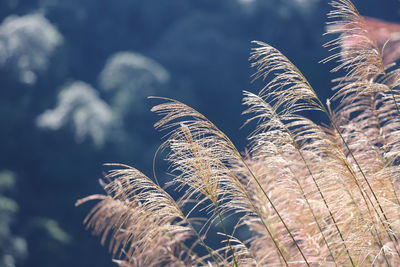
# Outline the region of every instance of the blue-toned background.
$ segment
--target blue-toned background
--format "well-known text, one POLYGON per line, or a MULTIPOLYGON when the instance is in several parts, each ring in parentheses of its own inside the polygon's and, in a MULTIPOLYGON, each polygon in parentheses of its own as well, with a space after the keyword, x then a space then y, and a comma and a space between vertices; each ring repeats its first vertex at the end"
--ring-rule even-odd
MULTIPOLYGON (((74 208, 75 200, 101 191, 98 181, 105 169, 102 163, 117 162, 132 165, 151 176, 152 158, 161 141, 162 134, 155 131, 151 125, 158 119, 148 110, 157 102, 146 98, 151 95, 171 97, 187 103, 202 112, 227 133, 240 148, 244 149, 246 136, 251 129, 238 130, 243 122, 241 100, 242 90, 256 91, 262 84, 251 84, 251 74, 248 59, 253 40, 265 41, 281 50, 303 71, 323 99, 330 95, 330 80, 336 76, 329 73, 330 66, 317 63, 330 54, 320 46, 330 38, 323 35, 328 4, 323 0, 52 0, 0 0, 0 267, 25 266, 39 267, 56 266, 113 266, 110 255, 81 223, 91 205, 74 208)), ((399 0, 362 0, 355 2, 362 14, 400 23, 399 0)), ((158 176, 162 178, 166 164, 158 158, 158 176)))

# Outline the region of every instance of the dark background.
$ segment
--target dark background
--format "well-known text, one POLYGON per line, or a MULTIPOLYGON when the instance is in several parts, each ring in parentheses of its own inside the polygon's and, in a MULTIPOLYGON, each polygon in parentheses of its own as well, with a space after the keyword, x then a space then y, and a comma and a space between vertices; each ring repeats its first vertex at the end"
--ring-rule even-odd
MULTIPOLYGON (((152 125, 157 119, 149 110, 157 101, 146 99, 150 95, 166 96, 180 100, 198 109, 230 136, 240 149, 244 149, 247 135, 251 129, 238 130, 243 123, 241 99, 243 90, 257 91, 262 83, 251 83, 252 70, 248 61, 252 40, 264 41, 278 48, 300 68, 323 100, 331 95, 330 82, 336 75, 329 73, 331 66, 317 63, 330 54, 321 45, 331 37, 323 36, 327 12, 331 8, 324 0, 72 0, 0 0, 0 267, 25 266, 113 266, 110 255, 81 223, 90 206, 74 207, 75 200, 101 191, 98 180, 106 169, 102 163, 117 162, 134 166, 151 176, 152 158, 164 135, 153 129, 152 125)), ((362 14, 396 22, 400 22, 398 1, 362 0, 355 2, 362 14)), ((157 159, 157 174, 162 179, 165 172, 165 161, 157 159)))

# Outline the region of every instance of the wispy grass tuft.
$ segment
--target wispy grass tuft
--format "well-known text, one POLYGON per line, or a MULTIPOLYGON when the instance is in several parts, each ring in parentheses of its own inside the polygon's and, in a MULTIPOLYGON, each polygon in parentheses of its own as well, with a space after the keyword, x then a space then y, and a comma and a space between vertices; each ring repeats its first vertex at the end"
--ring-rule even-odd
POLYGON ((160 103, 151 110, 162 117, 154 126, 166 132, 166 140, 161 147, 169 151, 167 158, 173 178, 169 185, 183 191, 181 199, 173 199, 162 186, 132 167, 121 165, 111 165, 117 169, 109 171, 102 183, 106 195, 93 195, 78 201, 77 205, 93 200, 99 201, 85 219, 85 224, 100 236, 103 244, 108 242, 116 263, 124 266, 400 266, 400 151, 399 70, 394 63, 389 65, 382 59, 382 52, 369 32, 365 20, 349 0, 331 1, 333 9, 329 14, 328 33, 337 36, 327 46, 335 53, 324 61, 335 60, 338 64, 332 71, 343 70, 345 75, 334 80, 335 96, 323 102, 306 78, 280 51, 262 42, 256 42, 250 58, 255 70, 254 79, 264 79, 266 84, 258 94, 244 91, 245 125, 256 122, 256 127, 248 138, 249 144, 246 153, 240 153, 228 136, 202 114, 179 101, 165 98, 156 98, 160 103), (215 224, 220 226, 224 241, 217 247, 209 242, 209 229, 215 224), (304 111, 319 112, 328 118, 330 125, 322 127, 304 116, 304 111), (240 240, 239 229, 248 229, 252 234, 248 240, 240 240), (208 218, 194 218, 198 211, 204 211, 208 218), (239 218, 233 228, 229 225, 233 215, 239 218), (331 103, 337 104, 332 110, 331 103))

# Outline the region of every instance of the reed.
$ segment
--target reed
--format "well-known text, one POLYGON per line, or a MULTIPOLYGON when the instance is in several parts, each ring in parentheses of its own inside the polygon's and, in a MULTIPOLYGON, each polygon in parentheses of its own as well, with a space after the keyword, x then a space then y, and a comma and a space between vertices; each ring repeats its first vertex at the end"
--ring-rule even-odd
POLYGON ((175 199, 159 184, 136 169, 125 165, 112 165, 115 169, 109 172, 101 182, 106 195, 93 195, 78 201, 77 205, 93 200, 98 201, 86 218, 84 223, 101 237, 102 243, 108 242, 115 261, 122 266, 400 266, 399 232, 400 228, 400 128, 399 93, 400 69, 384 60, 382 54, 364 19, 349 0, 331 1, 333 9, 329 14, 328 33, 337 36, 325 46, 335 53, 324 61, 336 60, 337 65, 332 71, 345 74, 334 81, 335 94, 325 102, 321 100, 309 82, 290 60, 278 50, 263 42, 256 42, 250 58, 255 70, 254 79, 264 79, 265 85, 258 93, 244 92, 246 124, 257 124, 248 139, 249 143, 246 153, 240 153, 231 140, 212 122, 196 110, 176 100, 164 98, 157 98, 161 103, 151 109, 161 117, 154 127, 167 133, 162 148, 169 151, 167 158, 173 178, 170 184, 183 192, 181 198, 175 199), (225 240, 217 250, 207 239, 210 227, 215 224, 219 225, 225 240), (321 126, 304 116, 304 111, 319 112, 326 116, 330 126, 321 126), (241 241, 236 230, 242 227, 250 230, 251 238, 241 241), (233 231, 227 224, 233 215, 239 216, 233 231), (204 220, 193 215, 200 210, 210 216, 204 220))

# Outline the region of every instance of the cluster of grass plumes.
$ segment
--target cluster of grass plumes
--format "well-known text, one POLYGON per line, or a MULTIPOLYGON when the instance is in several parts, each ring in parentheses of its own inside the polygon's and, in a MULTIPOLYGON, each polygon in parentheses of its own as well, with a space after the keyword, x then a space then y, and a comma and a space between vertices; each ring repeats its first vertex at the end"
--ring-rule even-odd
POLYGON ((338 34, 338 38, 327 44, 332 50, 339 51, 327 60, 337 60, 338 65, 333 71, 340 71, 346 75, 335 82, 333 101, 338 105, 333 111, 329 100, 324 104, 306 79, 292 63, 276 49, 259 41, 251 56, 252 64, 257 70, 255 77, 264 79, 267 83, 258 94, 244 92, 245 114, 248 118, 246 124, 255 121, 257 126, 250 136, 246 155, 241 154, 227 136, 202 114, 184 104, 174 100, 159 98, 163 103, 151 109, 162 117, 155 128, 168 131, 167 140, 162 146, 170 151, 166 159, 170 162, 173 179, 171 184, 184 192, 179 200, 175 200, 157 183, 134 168, 119 165, 119 169, 110 172, 102 183, 107 195, 96 195, 83 199, 79 203, 95 199, 100 201, 88 215, 85 222, 97 234, 102 235, 103 244, 109 238, 110 247, 119 266, 400 266, 400 182, 399 155, 400 151, 399 70, 393 65, 384 65, 381 52, 366 29, 364 20, 349 0, 338 0, 331 3, 334 9, 329 15, 331 19, 328 33, 338 34), (207 233, 213 223, 219 224, 224 242, 218 250, 207 243, 207 233), (322 127, 302 115, 304 111, 322 112, 330 122, 330 126, 322 127), (253 235, 247 240, 240 240, 236 234, 239 227, 246 227, 253 235), (233 231, 227 224, 230 216, 240 214, 233 231), (193 216, 200 208, 210 216, 204 220, 193 216))

